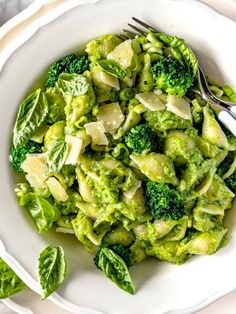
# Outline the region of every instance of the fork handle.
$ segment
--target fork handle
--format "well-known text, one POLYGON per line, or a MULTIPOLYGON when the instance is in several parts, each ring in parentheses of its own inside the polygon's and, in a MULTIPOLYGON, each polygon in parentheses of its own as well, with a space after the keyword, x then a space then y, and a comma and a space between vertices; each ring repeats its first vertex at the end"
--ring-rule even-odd
POLYGON ((230 110, 236 117, 236 105, 235 105, 231 107, 230 106, 230 110))
POLYGON ((225 111, 221 111, 218 115, 218 118, 232 134, 236 137, 236 118, 233 117, 229 112, 225 111))

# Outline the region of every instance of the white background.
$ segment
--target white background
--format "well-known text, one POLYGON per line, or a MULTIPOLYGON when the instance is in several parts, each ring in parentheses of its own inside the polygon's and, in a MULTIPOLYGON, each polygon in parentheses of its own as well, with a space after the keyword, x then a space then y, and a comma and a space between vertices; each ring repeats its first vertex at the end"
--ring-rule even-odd
MULTIPOLYGON (((40 297, 28 289, 14 297, 14 301, 24 306, 30 308, 34 312, 37 308, 41 307, 45 314, 69 314, 69 313, 59 308, 53 304, 49 301, 40 301, 40 297)), ((236 314, 236 291, 231 293, 207 308, 197 313, 199 314, 236 314)), ((10 18, 15 15, 21 10, 28 5, 34 1, 32 0, 0 0, 0 26, 10 18)), ((214 7, 219 11, 236 21, 236 0, 201 0, 207 3, 214 7)), ((15 314, 4 305, 0 303, 0 314, 15 314)))

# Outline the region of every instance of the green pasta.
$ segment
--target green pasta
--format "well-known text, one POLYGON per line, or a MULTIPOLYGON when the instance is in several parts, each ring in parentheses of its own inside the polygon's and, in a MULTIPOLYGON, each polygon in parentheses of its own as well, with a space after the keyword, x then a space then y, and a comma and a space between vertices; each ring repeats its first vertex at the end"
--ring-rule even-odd
MULTIPOLYGON (((124 40, 115 35, 105 35, 88 43, 81 56, 71 55, 52 64, 49 68, 45 85, 25 98, 20 106, 13 134, 12 158, 23 149, 24 157, 18 166, 13 168, 24 173, 25 181, 17 186, 16 192, 21 204, 30 212, 39 232, 47 232, 54 224, 58 232, 74 234, 87 250, 95 256, 96 265, 120 287, 131 294, 135 292, 128 268, 150 256, 176 264, 182 264, 194 254, 206 255, 214 253, 227 243, 227 229, 224 225, 224 219, 227 209, 231 208, 235 196, 236 140, 218 121, 213 110, 197 93, 196 77, 197 59, 182 39, 160 33, 151 33, 145 36, 124 40), (37 141, 37 131, 43 126, 37 151, 26 151, 32 141, 37 141), (129 266, 125 261, 129 255, 129 266)), ((235 98, 235 92, 227 84, 223 87, 211 85, 211 90, 219 97, 235 98)))

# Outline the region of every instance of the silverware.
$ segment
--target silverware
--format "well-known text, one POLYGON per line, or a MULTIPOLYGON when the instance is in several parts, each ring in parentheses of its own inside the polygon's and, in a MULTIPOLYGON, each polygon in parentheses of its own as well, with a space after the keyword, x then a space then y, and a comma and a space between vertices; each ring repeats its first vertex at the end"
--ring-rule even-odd
MULTIPOLYGON (((236 136, 236 103, 231 102, 223 100, 213 94, 209 88, 206 77, 201 67, 198 64, 198 75, 197 75, 199 90, 195 91, 201 96, 203 100, 210 104, 211 106, 217 113, 218 118, 233 135, 236 136)), ((125 35, 121 35, 121 37, 126 39, 129 38, 133 38, 137 35, 146 35, 148 31, 153 33, 158 32, 158 30, 144 22, 132 16, 132 20, 136 22, 140 26, 146 30, 143 30, 135 25, 128 23, 128 25, 132 30, 127 29, 123 29, 125 35)))
POLYGON ((236 103, 231 102, 229 101, 223 100, 218 97, 212 93, 208 85, 208 83, 203 71, 201 67, 198 64, 198 83, 201 95, 203 99, 204 100, 209 103, 213 102, 211 104, 222 110, 227 110, 231 112, 232 114, 236 116, 236 103))

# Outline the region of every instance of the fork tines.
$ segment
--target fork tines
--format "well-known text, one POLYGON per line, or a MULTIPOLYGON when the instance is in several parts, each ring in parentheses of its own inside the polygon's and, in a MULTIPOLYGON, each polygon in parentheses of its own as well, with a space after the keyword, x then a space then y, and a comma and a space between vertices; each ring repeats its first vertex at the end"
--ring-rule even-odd
POLYGON ((138 33, 142 35, 146 35, 147 33, 148 32, 144 31, 132 24, 128 23, 129 28, 130 27, 138 33))
POLYGON ((133 20, 137 23, 145 28, 149 31, 157 32, 157 30, 153 27, 144 22, 139 19, 135 17, 132 17, 133 20))
POLYGON ((135 38, 135 37, 137 34, 127 29, 123 29, 123 32, 127 34, 125 35, 128 35, 129 38, 135 38))
POLYGON ((132 30, 127 29, 123 29, 123 31, 126 35, 125 35, 127 39, 127 36, 130 38, 134 38, 136 35, 140 35, 144 36, 147 35, 148 32, 159 32, 155 28, 151 26, 146 23, 135 17, 132 17, 132 20, 138 24, 138 25, 143 27, 146 30, 143 30, 135 25, 130 23, 128 23, 128 25, 132 30))

